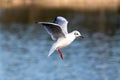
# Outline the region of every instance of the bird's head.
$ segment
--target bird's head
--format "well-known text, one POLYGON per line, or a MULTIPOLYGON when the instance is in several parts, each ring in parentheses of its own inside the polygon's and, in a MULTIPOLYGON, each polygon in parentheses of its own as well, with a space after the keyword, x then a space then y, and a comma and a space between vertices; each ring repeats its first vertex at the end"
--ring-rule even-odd
POLYGON ((79 31, 75 30, 74 29, 73 33, 75 37, 77 37, 84 38, 79 31))

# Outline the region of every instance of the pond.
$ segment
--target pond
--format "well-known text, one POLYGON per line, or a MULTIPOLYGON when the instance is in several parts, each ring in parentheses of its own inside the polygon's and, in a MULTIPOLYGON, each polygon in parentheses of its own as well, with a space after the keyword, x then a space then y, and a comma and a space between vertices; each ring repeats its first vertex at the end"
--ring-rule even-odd
POLYGON ((64 60, 61 60, 57 51, 53 53, 50 57, 47 57, 49 49, 54 42, 51 39, 45 30, 41 27, 37 25, 33 24, 26 25, 24 24, 20 24, 14 23, 7 25, 0 23, 0 80, 120 80, 120 31, 119 29, 117 30, 115 35, 113 36, 109 36, 102 33, 94 33, 90 35, 86 32, 88 31, 82 32, 81 32, 84 36, 86 38, 82 39, 77 39, 70 45, 69 46, 62 49, 64 57, 64 60))

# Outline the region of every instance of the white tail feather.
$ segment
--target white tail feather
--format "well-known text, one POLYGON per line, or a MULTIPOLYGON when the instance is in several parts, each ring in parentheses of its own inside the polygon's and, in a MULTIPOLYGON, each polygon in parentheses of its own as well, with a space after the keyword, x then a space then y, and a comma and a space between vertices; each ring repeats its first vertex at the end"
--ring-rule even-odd
POLYGON ((48 57, 51 55, 52 55, 52 54, 56 49, 55 44, 53 44, 49 52, 48 57))

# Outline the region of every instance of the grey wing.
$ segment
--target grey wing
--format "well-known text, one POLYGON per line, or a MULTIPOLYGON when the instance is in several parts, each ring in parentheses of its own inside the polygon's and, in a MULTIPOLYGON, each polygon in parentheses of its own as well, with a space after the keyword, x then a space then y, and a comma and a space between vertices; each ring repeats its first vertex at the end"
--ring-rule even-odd
POLYGON ((56 40, 60 37, 65 37, 65 35, 62 30, 60 26, 60 25, 54 23, 46 22, 36 22, 39 24, 43 25, 47 31, 49 33, 47 34, 51 34, 50 35, 54 41, 55 40, 56 40))
POLYGON ((68 33, 67 28, 68 21, 63 17, 59 16, 55 18, 54 23, 58 24, 58 26, 59 24, 64 34, 67 34, 68 33))

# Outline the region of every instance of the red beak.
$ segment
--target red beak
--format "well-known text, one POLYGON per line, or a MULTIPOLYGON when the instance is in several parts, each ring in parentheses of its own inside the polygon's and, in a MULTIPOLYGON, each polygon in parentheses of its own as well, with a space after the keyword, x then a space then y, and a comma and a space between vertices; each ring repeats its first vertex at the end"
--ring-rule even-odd
POLYGON ((82 36, 80 36, 80 38, 85 38, 82 36))

